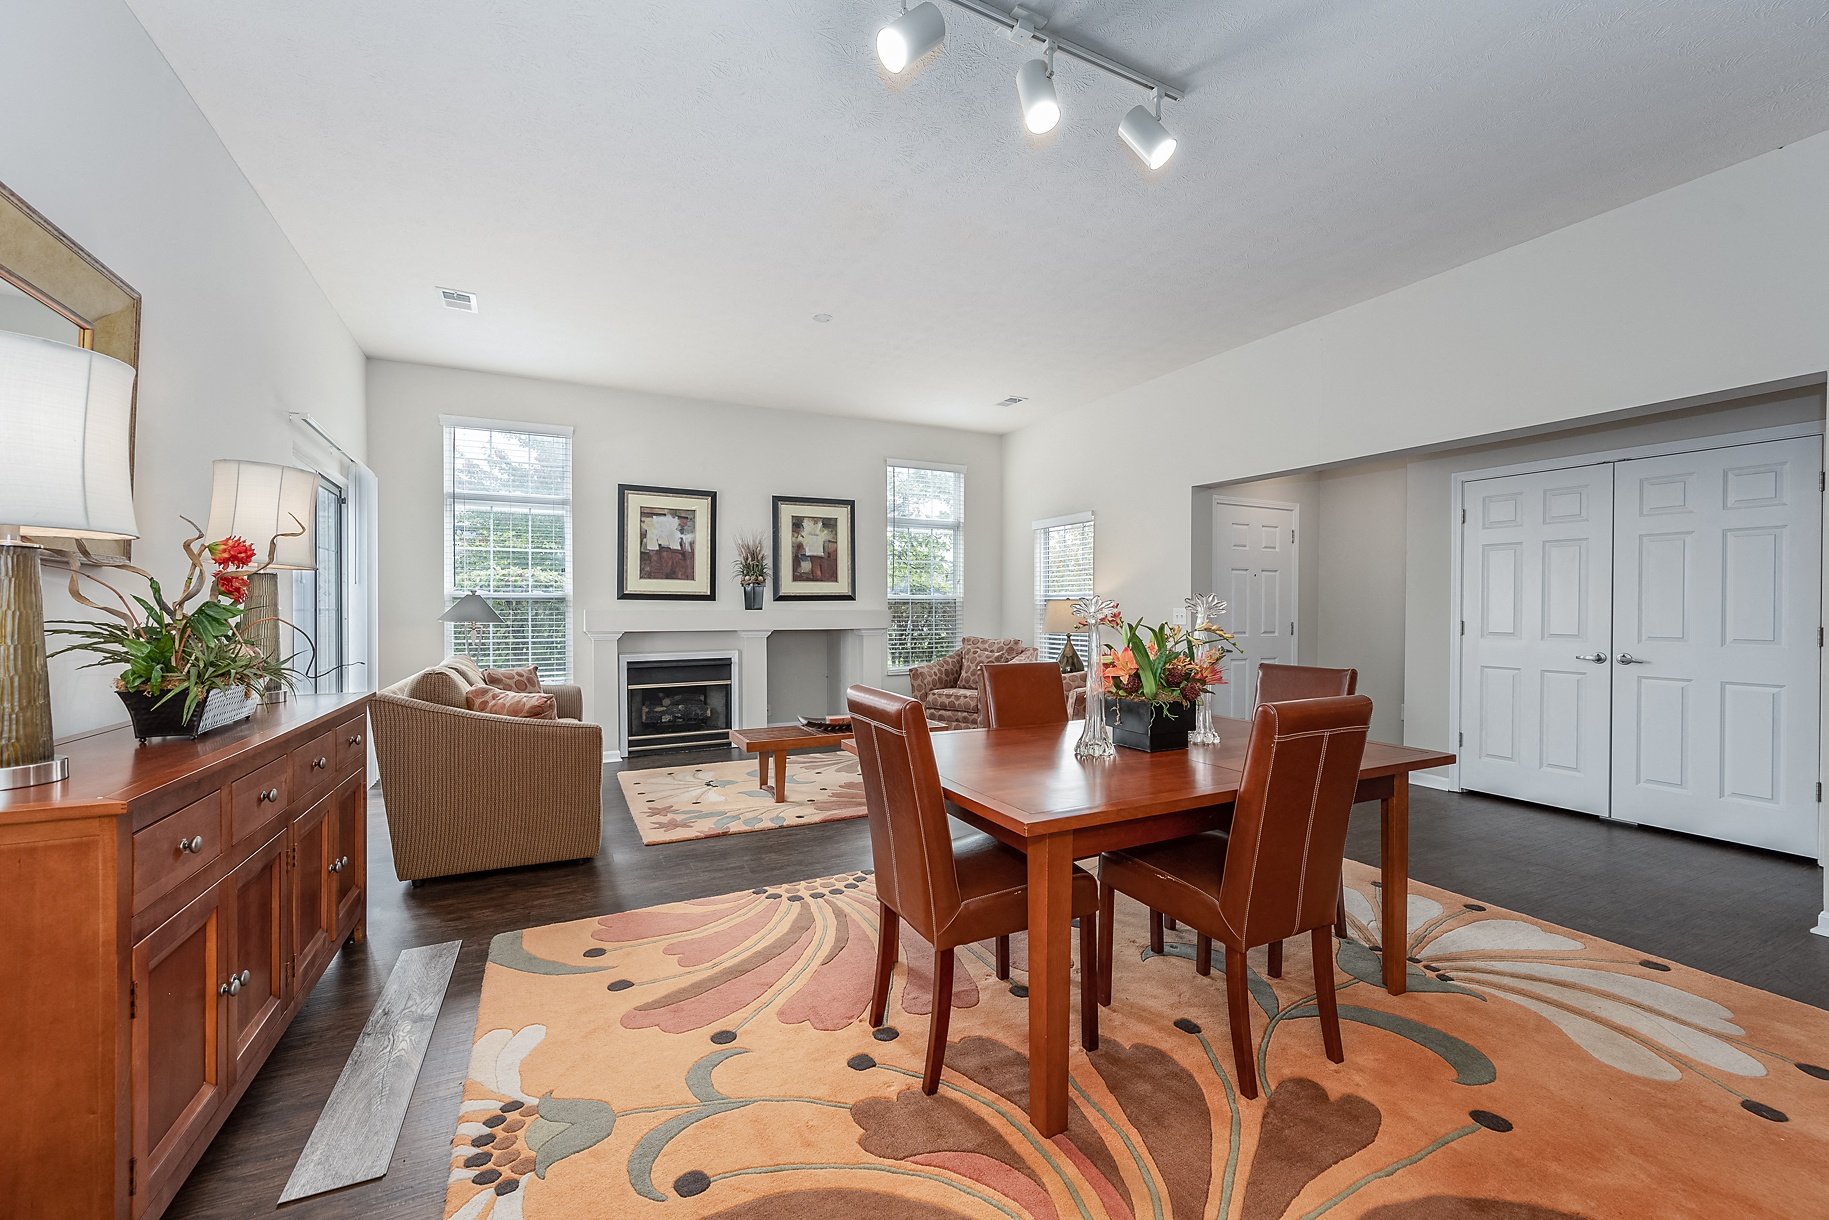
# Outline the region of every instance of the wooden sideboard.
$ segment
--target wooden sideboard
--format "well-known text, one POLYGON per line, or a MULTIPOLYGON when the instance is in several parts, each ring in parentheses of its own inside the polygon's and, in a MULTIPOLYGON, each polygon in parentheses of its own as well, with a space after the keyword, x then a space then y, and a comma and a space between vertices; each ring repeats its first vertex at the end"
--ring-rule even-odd
POLYGON ((69 780, 0 794, 0 1043, 9 1048, 8 1093, 32 1111, 13 1124, 0 1181, 0 1211, 7 1216, 137 1219, 162 1214, 342 943, 365 935, 366 695, 305 695, 258 711, 250 722, 193 740, 172 739, 139 746, 125 727, 71 742, 69 780))

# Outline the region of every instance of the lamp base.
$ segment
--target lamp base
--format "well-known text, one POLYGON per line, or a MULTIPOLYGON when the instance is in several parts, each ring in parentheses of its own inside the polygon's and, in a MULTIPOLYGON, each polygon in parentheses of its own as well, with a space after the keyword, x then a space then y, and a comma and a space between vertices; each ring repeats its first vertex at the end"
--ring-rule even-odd
POLYGON ((67 779, 69 775, 69 757, 58 755, 46 761, 6 767, 0 767, 0 791, 52 783, 67 779))
POLYGON ((1060 668, 1063 673, 1079 673, 1084 671, 1084 663, 1075 649, 1071 636, 1069 636, 1059 657, 1060 668))

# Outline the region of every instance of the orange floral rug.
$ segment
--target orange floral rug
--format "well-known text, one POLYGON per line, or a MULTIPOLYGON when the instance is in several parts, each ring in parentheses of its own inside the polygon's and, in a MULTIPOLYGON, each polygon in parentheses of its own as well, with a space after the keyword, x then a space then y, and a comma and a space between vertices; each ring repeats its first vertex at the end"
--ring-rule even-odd
POLYGON ((1338 957, 1346 1063, 1326 1062, 1315 1017, 1306 937, 1291 942, 1283 979, 1266 979, 1263 950, 1251 954, 1254 1035, 1267 1096, 1247 1102, 1235 1090, 1220 974, 1197 977, 1185 928, 1160 957, 1149 952, 1142 908, 1120 899, 1113 1008, 1105 1010, 1099 1051, 1072 1050, 1069 1131, 1045 1140, 1026 1122, 1025 988, 994 979, 988 945, 961 950, 946 1075, 937 1097, 918 1090, 931 990, 926 946, 908 935, 885 1027, 864 1025, 878 918, 869 874, 857 872, 510 933, 493 942, 453 1153, 445 1216, 471 1220, 712 1216, 759 1220, 997 1217, 1721 1217, 1822 1215, 1829 1211, 1829 1013, 1426 886, 1413 887, 1404 942, 1411 992, 1392 998, 1380 987, 1375 872, 1349 862, 1347 901, 1354 938, 1338 957))
POLYGON ((787 801, 776 803, 773 791, 761 787, 758 759, 619 772, 618 781, 644 844, 650 845, 857 818, 867 814, 857 759, 843 751, 789 755, 787 801))

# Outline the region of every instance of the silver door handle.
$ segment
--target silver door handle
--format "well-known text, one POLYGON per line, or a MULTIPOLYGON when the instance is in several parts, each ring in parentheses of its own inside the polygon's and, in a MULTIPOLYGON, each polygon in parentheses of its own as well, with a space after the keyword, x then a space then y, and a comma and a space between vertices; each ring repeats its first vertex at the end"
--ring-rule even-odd
POLYGON ((1578 655, 1575 659, 1592 663, 1598 665, 1606 663, 1607 657, 1605 653, 1596 651, 1595 653, 1578 655))
POLYGON ((1642 658, 1637 658, 1628 652, 1620 652, 1616 659, 1618 663, 1622 665, 1643 664, 1650 663, 1642 658))

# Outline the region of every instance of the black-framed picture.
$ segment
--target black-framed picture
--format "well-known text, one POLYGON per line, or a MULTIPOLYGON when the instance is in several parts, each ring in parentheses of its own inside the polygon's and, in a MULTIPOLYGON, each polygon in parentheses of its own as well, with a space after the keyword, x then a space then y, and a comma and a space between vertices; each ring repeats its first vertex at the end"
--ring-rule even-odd
POLYGON ((618 597, 629 599, 716 600, 716 493, 711 491, 633 485, 618 485, 618 532, 619 536, 618 597))
POLYGON ((855 600, 855 500, 775 496, 773 500, 773 555, 774 597, 778 600, 855 600))

